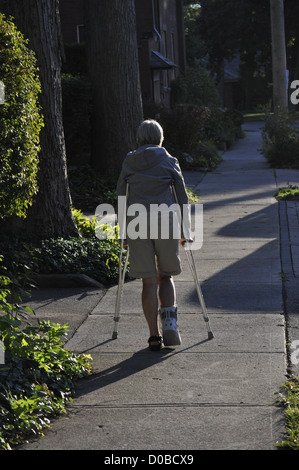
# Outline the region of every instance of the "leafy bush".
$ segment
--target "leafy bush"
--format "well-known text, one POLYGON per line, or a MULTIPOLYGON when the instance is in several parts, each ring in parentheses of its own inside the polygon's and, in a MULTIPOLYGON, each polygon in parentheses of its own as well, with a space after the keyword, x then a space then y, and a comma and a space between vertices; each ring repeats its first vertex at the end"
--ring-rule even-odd
POLYGON ((196 168, 200 167, 210 170, 216 168, 221 159, 213 142, 208 140, 206 134, 206 130, 211 116, 211 112, 209 108, 196 105, 186 104, 184 105, 178 105, 174 108, 170 110, 165 108, 150 106, 145 107, 145 112, 147 117, 152 117, 158 120, 164 129, 165 140, 163 144, 171 154, 178 158, 181 166, 184 169, 196 168))
MULTIPOLYGON (((83 215, 82 211, 73 208, 72 211, 81 236, 82 237, 65 239, 61 238, 30 242, 17 238, 12 239, 6 236, 0 237, 0 251, 3 255, 3 264, 8 271, 15 286, 20 290, 32 283, 33 274, 71 274, 78 273, 87 275, 103 284, 114 284, 118 279, 119 248, 118 237, 118 227, 106 227, 106 231, 111 230, 112 234, 103 240, 99 240, 96 236, 97 221, 95 217, 88 217, 83 215)), ((115 202, 115 192, 111 190, 107 196, 109 203, 115 202)))
POLYGON ((229 110, 213 107, 211 110, 211 116, 205 128, 205 135, 206 139, 212 141, 220 148, 224 146, 223 151, 231 147, 237 139, 242 138, 243 134, 241 126, 243 122, 243 117, 241 113, 235 110, 229 110))
POLYGON ((0 252, 5 254, 3 262, 5 266, 10 273, 15 283, 22 283, 22 287, 29 283, 33 273, 44 274, 60 274, 79 273, 87 275, 101 283, 109 285, 117 282, 118 276, 119 248, 119 244, 117 240, 98 240, 94 235, 90 238, 71 238, 66 240, 61 238, 55 239, 43 240, 38 243, 30 243, 18 240, 12 240, 2 239, 0 242, 0 252))
POLYGON ((208 170, 215 169, 222 159, 217 150, 226 150, 238 139, 243 137, 242 125, 244 116, 238 111, 229 109, 221 109, 219 97, 214 83, 205 70, 199 67, 188 69, 185 75, 182 74, 171 84, 178 104, 172 109, 148 105, 144 105, 144 114, 146 118, 153 118, 160 122, 164 130, 165 138, 164 145, 172 154, 178 158, 183 169, 197 168, 208 170))
POLYGON ((170 110, 163 108, 159 109, 158 117, 157 119, 161 124, 164 130, 165 140, 164 144, 166 148, 172 149, 176 152, 183 152, 192 153, 196 145, 204 139, 205 126, 210 118, 210 112, 208 108, 190 104, 182 105, 177 105, 174 109, 170 110))
POLYGON ((117 240, 113 243, 108 240, 99 241, 98 239, 78 239, 74 238, 69 240, 57 239, 43 241, 40 246, 33 247, 34 255, 38 260, 38 271, 40 274, 61 273, 80 273, 85 274, 96 280, 105 284, 116 282, 118 274, 119 246, 117 240))
MULTIPOLYGON (((198 121, 191 112, 189 116, 184 116, 184 121, 185 125, 181 127, 182 123, 178 121, 177 128, 179 132, 186 133, 186 142, 189 142, 189 135, 192 134, 193 138, 192 143, 212 142, 222 149, 230 148, 233 143, 243 135, 241 127, 243 120, 242 114, 236 110, 221 108, 221 102, 215 82, 206 70, 200 66, 188 67, 185 74, 180 74, 177 79, 173 81, 171 85, 176 102, 185 105, 189 105, 191 109, 205 109, 205 118, 200 127, 198 121)), ((185 147, 185 152, 190 153, 194 153, 186 144, 185 147)), ((196 156, 197 160, 201 156, 197 154, 196 156)), ((173 131, 177 129, 173 126, 173 131)))
POLYGON ((41 90, 37 72, 35 55, 27 48, 27 42, 11 21, 6 20, 4 15, 0 13, 0 80, 5 84, 5 103, 0 106, 0 163, 1 167, 0 184, 0 218, 5 218, 11 215, 16 215, 20 217, 25 217, 27 208, 31 203, 33 195, 37 192, 37 178, 39 143, 39 135, 42 125, 42 119, 40 115, 40 108, 38 102, 38 95, 41 90))
POLYGON ((30 318, 34 313, 30 308, 22 308, 17 304, 11 304, 7 299, 12 293, 10 289, 11 280, 3 274, 0 279, 0 339, 4 345, 5 351, 5 364, 0 367, 0 449, 9 449, 14 445, 22 443, 25 439, 42 434, 50 422, 50 418, 64 412, 66 404, 71 400, 74 392, 74 381, 78 378, 88 375, 91 371, 90 356, 84 355, 77 355, 63 348, 62 337, 66 336, 67 326, 37 320, 38 326, 31 326, 30 318))
POLYGON ((82 211, 73 208, 72 211, 76 224, 81 235, 85 238, 90 238, 94 236, 96 227, 97 226, 97 222, 95 217, 90 218, 83 215, 82 211))
POLYGON ((212 170, 217 168, 218 164, 222 161, 222 157, 219 154, 215 144, 212 142, 203 142, 197 144, 192 155, 185 154, 181 154, 180 159, 182 163, 181 166, 186 169, 212 170))
POLYGON ((266 112, 265 123, 262 133, 263 143, 262 152, 272 167, 277 168, 299 168, 299 129, 294 125, 292 117, 288 112, 288 111, 282 108, 278 108, 275 113, 266 112))
POLYGON ((214 81, 203 67, 199 66, 187 68, 186 72, 179 75, 171 84, 172 89, 176 102, 194 104, 201 106, 212 106, 221 107, 221 101, 214 81))

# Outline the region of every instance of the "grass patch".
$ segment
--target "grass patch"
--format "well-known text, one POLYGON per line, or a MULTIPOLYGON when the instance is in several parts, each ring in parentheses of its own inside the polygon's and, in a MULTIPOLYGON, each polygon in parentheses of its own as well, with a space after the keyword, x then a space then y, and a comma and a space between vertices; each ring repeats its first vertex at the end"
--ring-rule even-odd
POLYGON ((289 185, 286 187, 280 188, 276 191, 274 195, 277 200, 299 200, 299 187, 293 185, 289 185))
POLYGON ((287 382, 283 384, 283 392, 279 394, 278 399, 278 403, 285 408, 286 428, 288 439, 287 439, 279 444, 277 444, 277 447, 295 450, 299 450, 299 378, 293 375, 287 382))

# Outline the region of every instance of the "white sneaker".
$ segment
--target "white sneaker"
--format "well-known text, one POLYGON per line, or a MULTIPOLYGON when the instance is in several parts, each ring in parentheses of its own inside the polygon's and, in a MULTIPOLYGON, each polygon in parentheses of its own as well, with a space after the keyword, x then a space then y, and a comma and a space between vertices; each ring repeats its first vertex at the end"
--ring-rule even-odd
POLYGON ((177 308, 173 306, 174 307, 162 307, 159 312, 162 324, 163 340, 164 346, 173 346, 181 344, 181 339, 180 334, 177 328, 177 308))

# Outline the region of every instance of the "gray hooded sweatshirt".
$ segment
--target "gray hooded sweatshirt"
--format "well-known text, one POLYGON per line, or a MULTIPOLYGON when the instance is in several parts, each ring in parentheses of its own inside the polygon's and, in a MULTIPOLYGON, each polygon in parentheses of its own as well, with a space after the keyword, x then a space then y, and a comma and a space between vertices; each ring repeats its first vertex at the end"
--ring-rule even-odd
MULTIPOLYGON (((182 213, 183 215, 183 205, 188 205, 188 198, 185 187, 184 179, 177 159, 169 154, 165 148, 155 145, 145 145, 129 153, 124 160, 121 172, 117 185, 117 193, 120 197, 126 194, 126 184, 129 183, 128 205, 136 203, 142 204, 147 210, 151 209, 150 205, 159 205, 163 203, 170 206, 176 202, 173 196, 171 188, 171 184, 173 184, 182 213)), ((188 216, 188 221, 184 221, 187 229, 190 230, 190 221, 188 216)))

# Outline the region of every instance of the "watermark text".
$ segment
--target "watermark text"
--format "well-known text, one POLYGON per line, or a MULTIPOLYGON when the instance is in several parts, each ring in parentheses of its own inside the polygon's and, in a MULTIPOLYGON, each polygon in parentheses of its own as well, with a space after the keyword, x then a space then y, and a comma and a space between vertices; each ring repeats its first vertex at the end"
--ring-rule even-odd
POLYGON ((290 96, 291 103, 294 105, 297 105, 299 102, 299 80, 294 80, 292 83, 291 81, 290 88, 295 91, 293 91, 290 96))
POLYGON ((126 196, 118 196, 117 215, 113 206, 109 204, 101 204, 96 208, 95 215, 97 222, 95 233, 98 239, 102 240, 107 239, 119 239, 123 240, 128 239, 134 240, 139 239, 181 239, 192 240, 192 250, 196 250, 202 248, 203 238, 203 204, 190 205, 185 203, 182 207, 175 203, 169 206, 163 203, 159 204, 151 204, 149 208, 137 203, 126 206, 126 196), (191 225, 191 211, 192 209, 193 215, 191 225))
POLYGON ((5 351, 3 342, 0 339, 0 365, 4 365, 5 363, 5 351))
POLYGON ((5 88, 4 84, 0 79, 0 105, 5 103, 5 88))
POLYGON ((295 340, 294 342, 293 340, 290 346, 291 354, 290 359, 292 364, 294 365, 298 365, 299 363, 299 340, 295 340))

